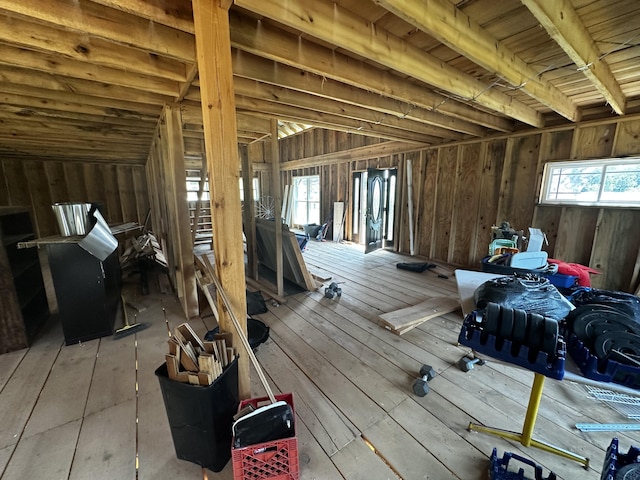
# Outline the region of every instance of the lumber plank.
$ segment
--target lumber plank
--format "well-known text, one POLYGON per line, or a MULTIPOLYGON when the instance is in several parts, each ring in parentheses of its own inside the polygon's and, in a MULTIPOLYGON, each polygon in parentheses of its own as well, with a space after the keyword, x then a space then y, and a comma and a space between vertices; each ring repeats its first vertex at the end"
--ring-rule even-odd
POLYGON ((8 479, 47 478, 67 478, 69 473, 82 420, 78 419, 26 438, 18 444, 4 472, 3 477, 8 479))
POLYGON ((388 480, 391 478, 397 477, 395 473, 365 442, 360 436, 357 439, 346 446, 331 458, 343 477, 352 480, 388 480))
MULTIPOLYGON (((115 340, 108 338, 101 338, 85 409, 85 415, 89 415, 130 400, 136 396, 135 385, 135 335, 131 335, 115 340)), ((122 314, 116 318, 116 322, 121 322, 122 314)), ((142 323, 142 315, 136 320, 142 323)))
POLYGON ((400 335, 406 332, 408 328, 415 328, 421 323, 448 313, 458 310, 460 307, 460 302, 458 298, 444 297, 436 297, 424 301, 416 305, 380 315, 379 320, 383 326, 400 335))
POLYGON ((260 346, 260 360, 265 369, 270 372, 270 377, 281 392, 295 392, 295 407, 297 417, 302 420, 325 453, 331 457, 356 438, 360 433, 356 427, 340 412, 322 392, 296 365, 292 363, 280 347, 273 342, 268 342, 260 346))
POLYGON ((97 480, 108 480, 118 478, 136 478, 136 408, 134 398, 85 416, 81 428, 70 474, 68 480, 83 480, 89 478, 97 480), (116 437, 118 441, 112 441, 116 437))
POLYGON ((38 399, 24 431, 26 437, 34 435, 82 418, 91 382, 99 341, 98 339, 85 343, 63 347, 43 388, 39 393, 38 399), (78 364, 77 368, 71 369, 67 366, 78 364))
POLYGON ((60 325, 53 326, 46 323, 43 334, 30 348, 0 393, 0 423, 3 427, 0 431, 0 448, 16 444, 22 435, 25 426, 35 406, 41 390, 58 355, 64 341, 60 325))
POLYGON ((363 436, 402 478, 420 478, 427 470, 432 478, 461 478, 451 472, 432 454, 427 450, 392 418, 388 416, 364 431, 363 436), (406 458, 419 458, 420 462, 407 462, 406 458))

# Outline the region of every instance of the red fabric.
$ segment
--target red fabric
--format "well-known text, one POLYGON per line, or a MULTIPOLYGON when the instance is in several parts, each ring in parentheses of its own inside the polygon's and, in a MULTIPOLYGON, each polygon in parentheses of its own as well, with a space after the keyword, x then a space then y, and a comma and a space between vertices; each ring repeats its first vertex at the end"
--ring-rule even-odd
POLYGON ((560 260, 549 258, 548 263, 558 264, 558 274, 578 276, 578 280, 577 282, 579 286, 587 287, 591 286, 590 278, 589 274, 600 274, 600 272, 587 266, 575 263, 568 263, 560 260))

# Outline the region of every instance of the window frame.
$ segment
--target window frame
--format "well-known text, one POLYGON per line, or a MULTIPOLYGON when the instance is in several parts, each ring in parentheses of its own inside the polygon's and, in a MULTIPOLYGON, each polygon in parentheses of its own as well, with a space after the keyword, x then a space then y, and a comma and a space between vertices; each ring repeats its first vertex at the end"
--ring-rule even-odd
POLYGON ((319 174, 312 174, 314 175, 292 176, 292 186, 294 190, 292 197, 293 209, 291 219, 292 226, 300 227, 305 224, 299 224, 294 221, 298 206, 299 203, 304 203, 306 206, 306 212, 307 224, 312 223, 320 224, 321 220, 320 218, 321 204, 321 180, 319 174), (307 198, 303 201, 298 199, 297 183, 301 180, 306 180, 307 184, 307 198), (317 178, 318 184, 318 198, 317 202, 308 200, 311 191, 310 184, 310 180, 317 178), (309 215, 310 210, 309 205, 313 203, 317 203, 318 219, 316 220, 310 220, 309 215))
POLYGON ((640 208, 640 192, 638 193, 636 201, 628 200, 621 201, 617 200, 604 200, 601 198, 603 193, 606 180, 607 169, 611 167, 623 165, 636 165, 640 171, 640 157, 636 156, 630 157, 604 158, 579 160, 553 161, 547 162, 544 167, 542 178, 541 186, 539 190, 539 204, 544 205, 588 206, 603 207, 613 207, 640 208), (578 167, 601 167, 600 180, 598 186, 597 199, 592 201, 573 199, 566 199, 550 198, 552 188, 551 183, 554 177, 553 171, 556 169, 567 168, 575 168, 578 167))

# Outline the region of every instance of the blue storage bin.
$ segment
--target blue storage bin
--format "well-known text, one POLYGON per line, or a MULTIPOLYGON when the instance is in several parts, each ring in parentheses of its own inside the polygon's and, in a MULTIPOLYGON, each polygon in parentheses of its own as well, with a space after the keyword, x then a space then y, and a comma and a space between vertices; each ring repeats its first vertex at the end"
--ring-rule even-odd
POLYGON ((640 455, 640 451, 637 447, 631 446, 626 454, 620 453, 619 448, 618 439, 614 437, 611 442, 607 450, 604 461, 600 480, 614 480, 618 471, 628 465, 636 463, 640 455))
POLYGON ((555 286, 559 288, 570 288, 576 285, 578 277, 573 275, 567 275, 555 273, 557 274, 545 275, 551 283, 555 286))
POLYGON ((505 452, 502 458, 498 458, 496 448, 494 448, 490 459, 491 464, 489 476, 490 480, 557 480, 556 475, 551 471, 547 477, 543 477, 542 467, 530 460, 510 452, 505 452), (511 459, 516 460, 528 466, 533 468, 534 477, 525 477, 525 470, 519 467, 517 472, 507 470, 511 459))
POLYGON ((529 361, 529 348, 525 345, 521 345, 516 355, 512 355, 512 341, 505 339, 501 346, 497 347, 497 337, 491 334, 482 339, 482 331, 476 318, 478 311, 473 311, 465 317, 458 339, 460 344, 470 347, 477 352, 510 363, 517 365, 550 378, 560 380, 564 377, 566 354, 566 344, 563 337, 559 334, 556 348, 557 356, 551 356, 544 352, 538 351, 534 362, 529 361))

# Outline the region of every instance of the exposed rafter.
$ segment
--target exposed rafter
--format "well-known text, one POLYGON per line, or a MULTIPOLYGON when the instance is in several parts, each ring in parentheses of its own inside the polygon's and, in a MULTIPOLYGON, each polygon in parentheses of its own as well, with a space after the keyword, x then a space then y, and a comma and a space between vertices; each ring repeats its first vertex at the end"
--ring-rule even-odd
POLYGON ((232 45, 238 49, 287 65, 347 84, 380 95, 478 124, 496 130, 504 132, 513 131, 513 121, 481 111, 442 95, 435 93, 429 89, 372 66, 364 62, 352 58, 330 49, 270 26, 266 23, 231 12, 230 19, 232 45), (290 48, 293 43, 297 48, 290 48))
POLYGON ((435 38, 479 65, 509 82, 512 86, 522 89, 542 103, 571 121, 579 121, 579 116, 576 106, 554 86, 540 78, 539 72, 535 71, 513 52, 459 9, 447 0, 373 0, 378 4, 435 38))
POLYGON ((242 77, 309 94, 377 111, 401 119, 408 119, 426 124, 476 136, 482 136, 488 133, 486 129, 476 124, 422 108, 406 102, 402 102, 361 89, 295 68, 280 64, 276 64, 270 60, 240 51, 235 51, 233 57, 234 77, 242 77))
POLYGON ((527 7, 549 34, 562 48, 570 57, 578 67, 596 87, 615 112, 621 115, 625 113, 625 97, 618 83, 605 60, 601 58, 601 54, 589 32, 568 0, 520 0, 527 7))
POLYGON ((380 27, 373 28, 367 21, 334 3, 323 0, 301 0, 294 2, 286 0, 237 0, 236 4, 303 32, 374 61, 471 102, 475 102, 486 107, 536 127, 542 127, 544 123, 541 114, 532 108, 451 66, 380 27))

